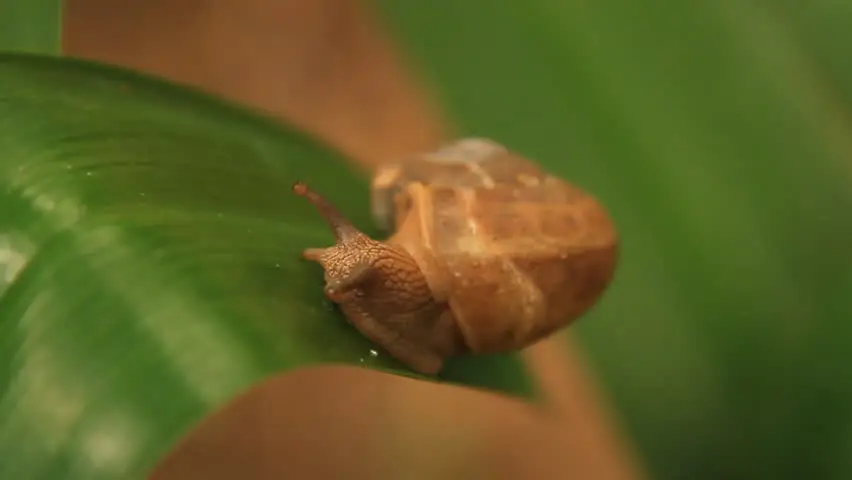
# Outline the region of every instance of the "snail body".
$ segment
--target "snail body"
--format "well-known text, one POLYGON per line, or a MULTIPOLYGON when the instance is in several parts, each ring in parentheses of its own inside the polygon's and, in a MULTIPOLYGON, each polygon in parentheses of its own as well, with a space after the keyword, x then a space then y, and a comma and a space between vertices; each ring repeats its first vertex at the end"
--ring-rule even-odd
POLYGON ((612 280, 617 262, 618 236, 605 209, 590 195, 542 170, 535 164, 500 145, 485 139, 462 139, 439 150, 377 169, 371 185, 371 210, 377 225, 391 233, 384 243, 369 238, 344 219, 329 203, 299 183, 293 189, 313 202, 334 230, 339 242, 331 248, 305 250, 304 257, 319 262, 325 270, 327 296, 338 304, 346 317, 362 333, 412 369, 424 374, 438 374, 447 358, 466 353, 496 353, 524 348, 569 324, 593 306, 612 280))

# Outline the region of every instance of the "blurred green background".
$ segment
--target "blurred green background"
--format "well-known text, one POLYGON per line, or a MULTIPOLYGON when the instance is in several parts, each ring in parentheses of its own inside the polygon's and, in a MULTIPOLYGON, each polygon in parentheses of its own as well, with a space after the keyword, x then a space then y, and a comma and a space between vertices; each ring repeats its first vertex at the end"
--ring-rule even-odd
POLYGON ((0 49, 22 52, 45 53, 58 53, 60 49, 63 5, 62 0, 0 0, 0 49))
POLYGON ((623 235, 622 263, 615 284, 600 307, 572 329, 591 356, 621 415, 659 478, 681 479, 762 478, 852 478, 852 373, 845 368, 852 345, 852 131, 850 121, 852 6, 849 2, 720 2, 714 1, 494 2, 471 0, 464 2, 383 1, 382 7, 428 77, 441 87, 446 103, 466 133, 493 135, 596 193, 612 211, 623 235))
MULTIPOLYGON (((849 107, 852 96, 852 3, 827 0, 724 2, 710 0, 635 2, 437 0, 430 2, 381 0, 378 9, 425 78, 434 85, 462 134, 493 136, 596 194, 611 210, 622 235, 622 261, 616 281, 602 303, 571 330, 588 353, 623 422, 655 479, 852 479, 852 373, 845 369, 852 341, 852 141, 849 107)), ((193 184, 193 163, 214 157, 227 165, 209 178, 209 186, 243 174, 242 197, 221 200, 235 210, 233 219, 206 224, 219 235, 248 218, 269 240, 229 264, 240 280, 204 278, 214 248, 197 220, 199 213, 225 208, 212 203, 192 205, 192 189, 120 207, 128 231, 134 229, 133 251, 108 266, 137 264, 145 249, 196 247, 195 263, 179 273, 155 269, 141 278, 192 287, 185 300, 208 288, 247 295, 210 314, 226 330, 241 320, 292 308, 290 327, 303 348, 260 351, 218 396, 225 397, 271 370, 304 362, 358 358, 370 348, 349 331, 323 320, 334 317, 314 291, 290 289, 285 305, 265 305, 266 311, 251 311, 244 302, 269 293, 240 281, 284 256, 327 239, 322 223, 297 202, 276 196, 294 175, 310 175, 362 225, 367 225, 365 182, 336 157, 308 140, 184 94, 119 77, 91 81, 81 69, 69 73, 5 63, 0 68, 0 104, 7 119, 26 107, 34 110, 29 121, 2 122, 6 182, 54 180, 69 158, 54 133, 75 125, 77 136, 95 135, 93 150, 106 158, 130 158, 134 153, 116 154, 103 139, 138 140, 139 132, 158 133, 173 127, 177 137, 160 144, 142 142, 163 157, 189 158, 183 165, 157 165, 139 191, 157 192, 162 171, 193 184), (44 169, 30 180, 12 172, 36 150, 44 169), (145 213, 166 207, 178 209, 184 223, 168 224, 145 213), (328 174, 291 160, 308 156, 341 166, 328 174), (81 106, 107 120, 76 123, 71 116, 81 106), (274 241, 295 227, 297 241, 283 249, 274 241), (313 338, 333 339, 337 352, 311 347, 313 338), (44 119, 45 103, 67 109, 44 119), (142 90, 135 95, 122 95, 127 85, 142 90), (275 223, 279 211, 288 211, 281 226, 275 223), (236 155, 244 164, 227 164, 236 155)), ((529 389, 511 357, 458 363, 455 380, 520 392, 529 389)), ((91 206, 120 204, 139 171, 121 169, 115 178, 106 169, 102 183, 61 183, 91 206)), ((210 408, 220 397, 197 399, 193 385, 176 385, 186 410, 168 415, 162 430, 172 432, 210 408)), ((9 388, 0 403, 6 421, 21 413, 8 408, 18 395, 9 388)), ((0 429, 0 448, 9 448, 21 427, 0 429)), ((52 45, 51 36, 31 30, 28 45, 52 45)), ((253 348, 264 344, 254 330, 235 334, 253 348)), ((236 354, 244 350, 217 337, 206 343, 236 354)), ((74 228, 79 235, 112 218, 106 215, 74 228)), ((150 379, 175 367, 143 367, 150 379)), ((291 263, 291 275, 314 275, 313 270, 291 263)), ((3 357, 21 350, 6 337, 3 357)), ((14 41, 2 44, 18 50, 40 51, 14 41)), ((59 248, 56 259, 80 252, 59 248)), ((398 371, 398 366, 381 358, 378 365, 398 371)), ((155 408, 142 400, 132 400, 138 407, 155 408)))

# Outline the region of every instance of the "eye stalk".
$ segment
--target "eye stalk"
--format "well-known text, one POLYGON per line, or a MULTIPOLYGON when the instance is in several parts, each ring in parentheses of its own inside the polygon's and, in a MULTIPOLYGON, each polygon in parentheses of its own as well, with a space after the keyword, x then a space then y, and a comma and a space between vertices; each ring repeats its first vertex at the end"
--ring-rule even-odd
POLYGON ((338 209, 323 197, 309 189, 307 185, 302 182, 296 182, 292 188, 294 193, 305 198, 312 203, 329 225, 334 234, 338 242, 346 242, 356 238, 364 236, 338 209))
POLYGON ((324 293, 332 301, 338 304, 348 319, 363 335, 418 371, 429 374, 436 373, 443 363, 442 356, 434 350, 433 339, 412 339, 406 329, 419 335, 432 335, 431 330, 419 326, 433 324, 439 317, 443 307, 436 304, 426 279, 418 264, 409 253, 401 248, 371 239, 356 228, 331 204, 318 194, 314 193, 303 182, 296 182, 292 192, 309 200, 330 226, 337 240, 334 246, 326 248, 307 248, 302 253, 303 258, 319 263, 325 271, 326 282, 324 293))

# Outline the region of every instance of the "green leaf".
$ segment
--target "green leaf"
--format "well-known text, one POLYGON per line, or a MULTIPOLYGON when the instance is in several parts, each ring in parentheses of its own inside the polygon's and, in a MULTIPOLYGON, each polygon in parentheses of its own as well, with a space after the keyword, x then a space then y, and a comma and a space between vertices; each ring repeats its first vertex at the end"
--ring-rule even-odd
MULTIPOLYGON (((323 297, 321 269, 299 258, 300 249, 331 244, 332 236, 311 206, 291 193, 292 182, 302 179, 334 201, 348 217, 371 232, 366 181, 336 155, 297 132, 204 95, 113 68, 67 59, 3 54, 0 63, 0 353, 0 478, 139 478, 190 428, 230 399, 269 375, 299 366, 337 361, 415 376, 361 337, 323 297)), ((451 366, 443 379, 528 395, 529 384, 514 355, 462 360, 451 366)))
POLYGON ((61 46, 62 8, 62 0, 0 0, 0 50, 52 54, 59 55, 61 46))
POLYGON ((592 359, 621 416, 656 478, 720 479, 759 478, 851 478, 849 447, 852 443, 852 372, 844 367, 852 339, 852 183, 852 131, 849 106, 852 79, 847 45, 852 44, 852 17, 848 3, 825 0, 815 2, 615 1, 560 2, 553 0, 396 2, 380 1, 382 12, 441 94, 463 133, 496 137, 598 195, 612 211, 623 237, 622 261, 614 285, 595 311, 572 327, 592 359))

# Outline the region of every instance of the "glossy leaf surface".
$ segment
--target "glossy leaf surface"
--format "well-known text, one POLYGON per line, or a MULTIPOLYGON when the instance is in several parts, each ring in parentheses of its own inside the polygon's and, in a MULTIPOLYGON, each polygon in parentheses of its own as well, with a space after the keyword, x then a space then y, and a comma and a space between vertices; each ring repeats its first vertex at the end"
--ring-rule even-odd
MULTIPOLYGON (((71 60, 5 55, 0 62, 0 338, 0 478, 136 478, 146 472, 197 421, 267 375, 299 366, 332 362, 356 364, 412 375, 361 337, 322 296, 322 270, 298 257, 303 248, 330 245, 333 236, 311 206, 291 193, 292 182, 302 179, 336 203, 345 214, 371 234, 365 179, 353 173, 339 157, 296 132, 194 92, 118 70, 71 60)), ((513 356, 461 360, 449 369, 444 379, 525 394, 530 386, 513 356)))
POLYGON ((852 337, 852 137, 848 111, 852 79, 847 45, 852 41, 852 11, 844 1, 782 2, 655 1, 559 2, 553 0, 396 2, 381 1, 382 12, 441 94, 463 133, 496 137, 598 195, 611 209, 623 236, 622 262, 615 283, 598 308, 572 328, 594 362, 622 417, 657 479, 849 478, 852 474, 852 373, 846 368, 852 337))

